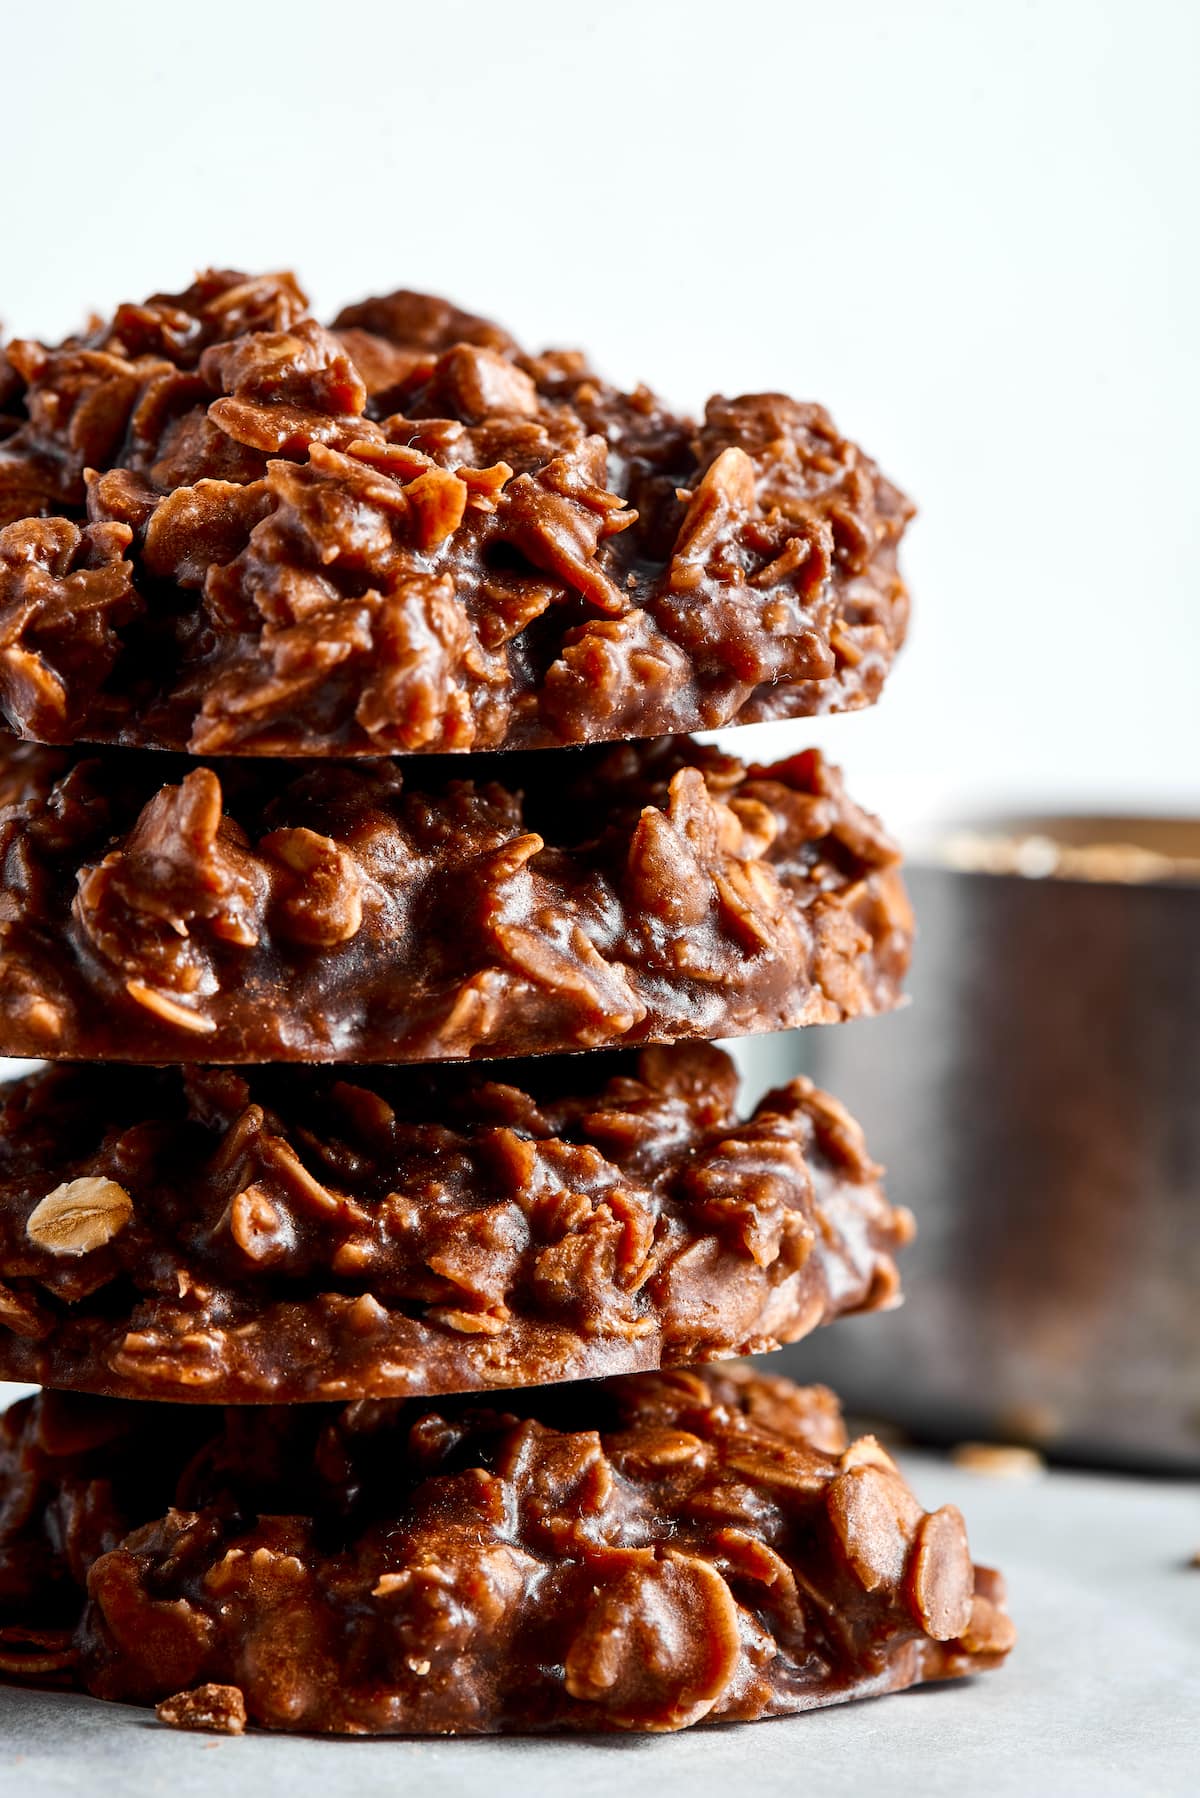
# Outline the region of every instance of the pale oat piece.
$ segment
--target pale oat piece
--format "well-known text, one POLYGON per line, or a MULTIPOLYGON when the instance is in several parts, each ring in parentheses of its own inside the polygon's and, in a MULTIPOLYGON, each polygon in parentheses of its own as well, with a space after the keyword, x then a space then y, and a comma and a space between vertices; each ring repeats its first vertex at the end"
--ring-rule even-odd
POLYGON ((59 1185, 44 1198, 27 1218, 26 1233, 33 1243, 58 1255, 80 1256, 101 1247, 125 1228, 134 1213, 129 1193, 115 1181, 103 1176, 85 1176, 59 1185))

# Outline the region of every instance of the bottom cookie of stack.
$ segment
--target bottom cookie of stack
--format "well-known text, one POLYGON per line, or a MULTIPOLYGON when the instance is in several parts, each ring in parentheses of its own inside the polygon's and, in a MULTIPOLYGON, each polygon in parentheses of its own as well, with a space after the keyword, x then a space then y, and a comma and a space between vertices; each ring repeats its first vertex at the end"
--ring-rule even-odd
POLYGON ((702 1721, 779 1715, 978 1671, 999 1663, 1014 1640, 999 1575, 972 1564, 958 1511, 924 1512, 885 1451, 869 1436, 849 1445, 833 1394, 735 1368, 626 1376, 596 1383, 450 1400, 217 1409, 46 1393, 15 1405, 0 1424, 0 1670, 17 1677, 68 1680, 101 1697, 154 1705, 169 1722, 348 1733, 469 1733, 565 1730, 674 1730, 702 1721))

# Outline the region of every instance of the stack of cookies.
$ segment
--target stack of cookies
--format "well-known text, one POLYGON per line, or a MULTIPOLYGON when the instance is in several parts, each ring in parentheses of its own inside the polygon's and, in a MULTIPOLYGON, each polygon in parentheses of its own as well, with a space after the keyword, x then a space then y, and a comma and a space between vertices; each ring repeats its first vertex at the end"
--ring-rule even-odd
POLYGON ((835 1100, 798 1078, 739 1113, 733 1064, 711 1039, 870 1015, 898 1002, 912 933, 894 845, 817 752, 752 766, 679 733, 865 706, 876 698, 907 621, 895 553, 910 507, 819 408, 772 394, 710 401, 701 426, 599 379, 577 353, 527 355, 496 325, 407 291, 352 307, 323 329, 292 279, 220 273, 117 313, 59 347, 11 342, 0 382, 0 958, 0 1052, 48 1062, 0 1094, 0 1376, 44 1385, 0 1423, 0 1670, 150 1705, 176 1724, 360 1733, 652 1729, 785 1713, 991 1666, 1012 1640, 998 1575, 973 1566, 957 1511, 925 1513, 878 1442, 847 1440, 834 1396, 722 1362, 790 1342, 844 1313, 892 1304, 910 1217, 889 1205, 858 1127, 835 1100))

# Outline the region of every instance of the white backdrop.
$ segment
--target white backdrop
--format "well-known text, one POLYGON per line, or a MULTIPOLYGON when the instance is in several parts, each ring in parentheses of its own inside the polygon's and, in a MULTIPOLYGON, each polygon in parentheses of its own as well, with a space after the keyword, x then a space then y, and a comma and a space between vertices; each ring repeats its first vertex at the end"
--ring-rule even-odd
POLYGON ((296 265, 322 309, 391 285, 427 286, 499 316, 531 344, 583 342, 606 371, 695 407, 711 391, 777 386, 823 400, 922 504, 906 561, 919 610, 911 648, 878 714, 821 727, 860 792, 903 827, 943 809, 1013 800, 1180 809, 1197 806, 1200 627, 1196 602, 1200 277, 1197 223, 1200 9, 1193 0, 884 0, 559 4, 209 4, 41 4, 5 9, 0 313, 11 331, 62 334, 90 308, 187 281, 195 264, 296 265))

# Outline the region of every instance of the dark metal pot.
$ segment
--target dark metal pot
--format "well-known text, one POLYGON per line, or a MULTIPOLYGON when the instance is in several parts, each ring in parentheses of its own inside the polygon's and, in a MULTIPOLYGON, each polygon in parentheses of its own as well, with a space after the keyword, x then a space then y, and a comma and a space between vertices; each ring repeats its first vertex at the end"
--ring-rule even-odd
POLYGON ((873 1152, 887 1165, 890 1196, 915 1210, 919 1235, 905 1262, 906 1305, 897 1313, 849 1320, 772 1359, 800 1378, 829 1380, 852 1408, 894 1421, 921 1438, 1031 1440, 1051 1453, 1098 1463, 1200 1467, 1200 879, 1200 825, 1146 820, 1034 820, 987 839, 976 862, 1016 865, 1058 870, 1043 878, 926 864, 909 870, 920 935, 908 1009, 889 1018, 780 1038, 779 1051, 844 1100, 863 1123, 873 1152), (1095 852, 1056 854, 1060 843, 1096 844, 1095 852), (1135 845, 1124 860, 1109 844, 1135 845))

